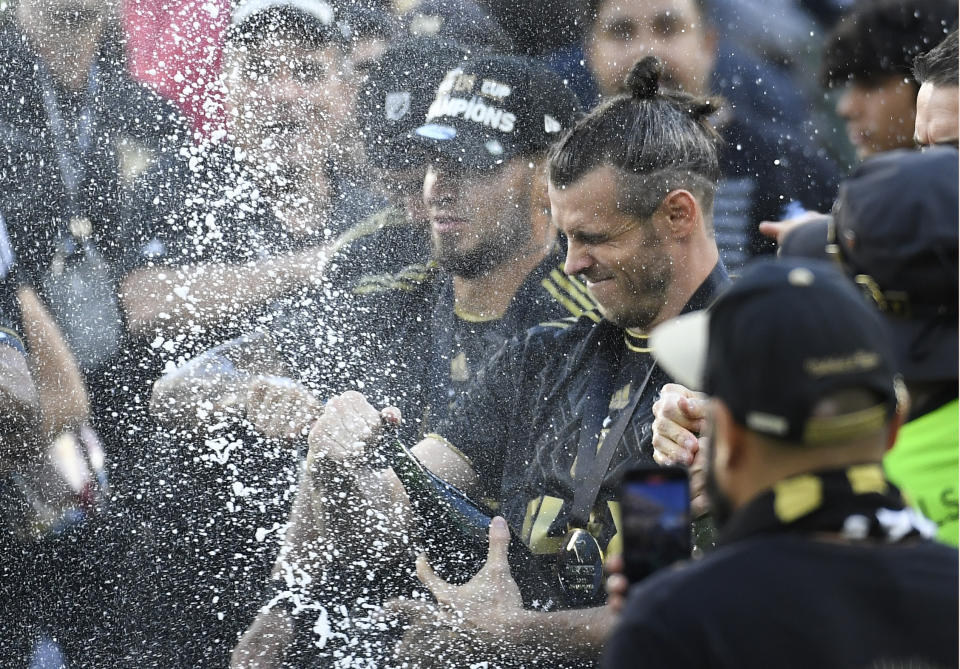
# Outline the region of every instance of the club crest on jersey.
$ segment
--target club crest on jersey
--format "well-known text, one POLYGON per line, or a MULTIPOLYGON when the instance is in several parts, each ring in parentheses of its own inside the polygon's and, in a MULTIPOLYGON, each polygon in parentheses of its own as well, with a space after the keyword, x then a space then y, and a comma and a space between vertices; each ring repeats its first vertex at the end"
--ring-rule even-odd
POLYGON ((405 117, 410 110, 411 100, 411 95, 409 91, 401 91, 386 94, 384 110, 387 120, 392 121, 398 121, 405 117))

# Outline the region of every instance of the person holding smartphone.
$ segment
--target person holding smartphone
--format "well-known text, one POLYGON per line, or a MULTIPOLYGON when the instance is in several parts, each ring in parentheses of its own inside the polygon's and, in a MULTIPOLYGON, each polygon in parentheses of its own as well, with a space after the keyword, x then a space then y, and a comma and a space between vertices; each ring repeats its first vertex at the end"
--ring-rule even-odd
POLYGON ((876 666, 954 666, 958 641, 957 551, 932 540, 937 527, 904 503, 898 490, 885 476, 881 464, 906 415, 908 401, 886 324, 848 279, 828 263, 790 261, 753 264, 710 310, 679 317, 656 328, 650 337, 655 359, 678 381, 709 395, 706 419, 707 490, 720 532, 719 548, 703 560, 653 575, 629 593, 618 627, 605 649, 605 668, 634 666, 639 656, 647 667, 876 666))

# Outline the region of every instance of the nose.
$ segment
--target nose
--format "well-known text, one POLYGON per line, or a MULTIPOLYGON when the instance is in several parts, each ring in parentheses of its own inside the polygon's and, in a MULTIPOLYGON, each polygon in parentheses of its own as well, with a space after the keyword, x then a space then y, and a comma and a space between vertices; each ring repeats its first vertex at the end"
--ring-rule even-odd
POLYGON ((451 171, 435 165, 429 165, 426 171, 423 187, 423 202, 429 208, 442 209, 446 206, 456 201, 458 191, 457 186, 457 180, 451 171))
POLYGON ((282 68, 283 71, 275 74, 270 82, 268 93, 269 99, 275 104, 282 104, 290 106, 295 106, 303 100, 305 91, 303 86, 286 68, 282 68))
POLYGON ((836 113, 842 118, 847 119, 851 119, 858 116, 858 110, 862 101, 862 95, 851 87, 847 87, 841 94, 837 100, 836 105, 836 113))
POLYGON ((567 250, 563 270, 566 275, 574 275, 582 273, 591 267, 594 262, 585 245, 567 237, 567 250))

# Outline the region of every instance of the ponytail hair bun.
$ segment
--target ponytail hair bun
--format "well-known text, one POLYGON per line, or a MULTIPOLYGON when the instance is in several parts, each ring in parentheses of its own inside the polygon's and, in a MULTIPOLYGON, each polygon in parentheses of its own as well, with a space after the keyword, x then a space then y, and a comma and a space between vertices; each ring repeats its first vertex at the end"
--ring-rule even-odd
POLYGON ((659 93, 659 84, 663 71, 663 63, 653 55, 645 57, 633 65, 624 82, 625 90, 635 99, 644 100, 653 99, 659 93))

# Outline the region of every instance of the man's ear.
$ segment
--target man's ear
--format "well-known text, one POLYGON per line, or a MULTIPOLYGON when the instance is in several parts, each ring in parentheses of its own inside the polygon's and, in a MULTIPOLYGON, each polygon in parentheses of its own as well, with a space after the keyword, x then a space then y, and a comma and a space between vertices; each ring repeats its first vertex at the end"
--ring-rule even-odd
POLYGON ((717 449, 715 455, 715 462, 717 469, 725 471, 738 466, 742 463, 745 452, 744 439, 744 429, 736 423, 729 409, 722 400, 714 399, 713 404, 713 448, 717 449))
POLYGON ((549 160, 545 157, 533 162, 530 187, 530 212, 531 222, 535 224, 542 218, 546 218, 549 223, 551 216, 551 209, 548 186, 548 172, 549 160))
POLYGON ((898 378, 895 382, 897 404, 895 412, 889 426, 885 448, 888 452, 894 446, 901 427, 906 423, 910 412, 911 404, 911 399, 908 390, 902 380, 898 378))
POLYGON ((696 227, 701 215, 699 205, 693 195, 687 190, 680 189, 669 192, 661 205, 661 209, 666 217, 668 232, 671 238, 679 240, 684 239, 690 235, 696 227))

